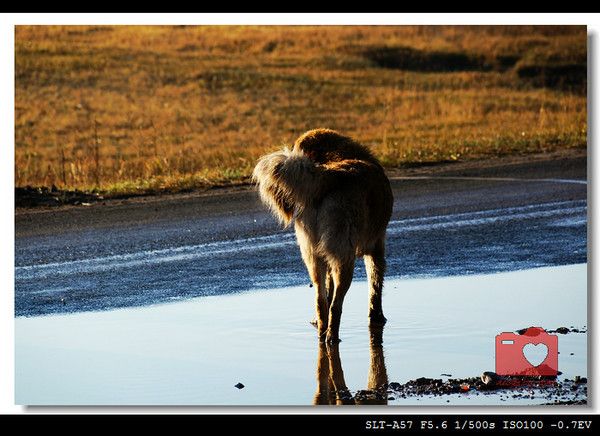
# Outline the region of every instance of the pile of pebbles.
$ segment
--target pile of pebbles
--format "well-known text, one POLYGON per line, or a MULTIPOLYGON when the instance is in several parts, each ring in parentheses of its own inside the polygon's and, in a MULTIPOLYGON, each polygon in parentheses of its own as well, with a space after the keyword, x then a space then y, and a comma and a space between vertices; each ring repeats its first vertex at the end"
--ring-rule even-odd
POLYGON ((587 404, 587 378, 578 376, 571 380, 569 379, 559 380, 541 377, 504 377, 491 372, 484 372, 480 377, 462 378, 450 378, 446 380, 421 377, 402 384, 395 382, 389 383, 387 390, 388 400, 424 396, 442 396, 452 394, 500 394, 500 400, 505 401, 511 398, 516 399, 525 399, 544 398, 550 404, 587 404))

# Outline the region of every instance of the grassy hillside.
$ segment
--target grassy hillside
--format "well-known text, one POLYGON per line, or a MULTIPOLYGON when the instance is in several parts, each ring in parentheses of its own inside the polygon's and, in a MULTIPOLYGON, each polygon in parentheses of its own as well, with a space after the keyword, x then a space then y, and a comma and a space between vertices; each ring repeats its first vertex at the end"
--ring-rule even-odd
POLYGON ((15 184, 104 191, 108 193, 189 189, 200 185, 239 181, 248 177, 258 156, 292 141, 304 131, 316 127, 330 127, 370 145, 386 165, 457 160, 586 146, 586 28, 581 26, 490 26, 363 26, 276 26, 18 26, 16 30, 15 184))

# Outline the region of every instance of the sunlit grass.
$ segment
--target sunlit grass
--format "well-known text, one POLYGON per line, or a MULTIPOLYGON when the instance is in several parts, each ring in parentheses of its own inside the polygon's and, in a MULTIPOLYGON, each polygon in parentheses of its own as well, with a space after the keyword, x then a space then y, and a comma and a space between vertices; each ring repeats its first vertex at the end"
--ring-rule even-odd
POLYGON ((16 32, 15 184, 96 190, 111 193, 174 191, 247 180, 259 155, 291 142, 306 129, 330 127, 370 145, 386 165, 460 160, 512 154, 541 152, 586 145, 587 126, 585 88, 576 75, 586 60, 586 27, 463 27, 371 26, 359 27, 155 26, 18 26, 16 32), (400 69, 378 65, 377 51, 397 47, 411 47, 415 62, 400 69), (456 70, 423 71, 423 64, 438 58, 448 52, 447 59, 470 63, 456 70), (561 79, 561 70, 573 73, 574 83, 561 79))

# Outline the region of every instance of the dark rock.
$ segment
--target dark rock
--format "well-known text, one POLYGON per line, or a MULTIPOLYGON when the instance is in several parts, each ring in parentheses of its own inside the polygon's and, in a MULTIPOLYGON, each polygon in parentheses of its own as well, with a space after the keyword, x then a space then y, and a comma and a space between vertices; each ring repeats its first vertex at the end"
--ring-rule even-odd
POLYGON ((239 388, 237 389, 242 389, 246 386, 245 385, 241 383, 237 383, 234 387, 239 388))
MULTIPOLYGON (((351 393, 347 390, 339 390, 341 391, 337 391, 336 394, 337 398, 341 400, 350 400, 353 398, 351 393)), ((358 395, 357 393, 357 397, 358 399, 358 395)))
POLYGON ((485 386, 490 387, 495 386, 499 378, 497 374, 495 372, 487 371, 481 375, 481 380, 485 386))
POLYGON ((440 385, 443 383, 441 379, 434 379, 422 377, 417 379, 413 382, 418 386, 433 385, 440 385))
POLYGON ((449 385, 449 393, 457 393, 461 391, 460 385, 456 383, 454 383, 449 385))

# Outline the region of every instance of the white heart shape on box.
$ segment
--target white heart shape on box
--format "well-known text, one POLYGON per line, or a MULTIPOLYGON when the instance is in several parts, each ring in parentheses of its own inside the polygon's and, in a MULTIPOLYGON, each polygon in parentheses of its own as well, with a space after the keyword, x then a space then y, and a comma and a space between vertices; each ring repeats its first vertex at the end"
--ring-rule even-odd
POLYGON ((523 348, 523 354, 525 358, 532 366, 536 367, 540 365, 546 358, 548 354, 548 348, 545 344, 541 343, 537 344, 527 343, 523 348))

